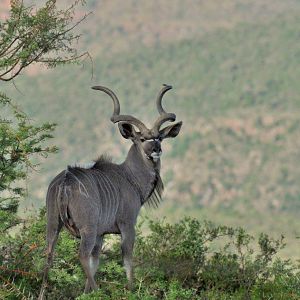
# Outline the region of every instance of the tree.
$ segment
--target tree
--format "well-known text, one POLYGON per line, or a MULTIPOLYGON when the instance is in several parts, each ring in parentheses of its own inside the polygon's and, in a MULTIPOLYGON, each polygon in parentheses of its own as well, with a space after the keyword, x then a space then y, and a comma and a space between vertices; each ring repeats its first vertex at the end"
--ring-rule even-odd
MULTIPOLYGON (((55 0, 49 0, 40 8, 24 5, 23 0, 12 0, 9 18, 0 22, 0 81, 7 84, 12 84, 18 75, 31 64, 43 64, 50 68, 62 65, 79 62, 81 58, 89 56, 87 52, 79 54, 73 44, 81 37, 74 33, 74 28, 88 16, 86 15, 78 21, 74 22, 75 8, 82 2, 78 0, 65 9, 58 9, 55 0)), ((23 111, 4 93, 0 92, 0 104, 1 108, 0 125, 0 236, 18 223, 17 211, 20 198, 24 195, 25 191, 22 179, 26 178, 28 168, 36 168, 36 155, 46 156, 56 151, 56 147, 46 147, 43 143, 53 136, 51 134, 55 127, 55 124, 46 123, 41 125, 34 125, 23 111)))
POLYGON ((65 10, 58 9, 56 5, 56 0, 48 0, 43 7, 34 10, 34 6, 25 7, 22 0, 11 0, 10 18, 0 23, 0 81, 11 81, 20 74, 22 70, 34 63, 42 63, 51 68, 56 67, 57 65, 77 62, 80 57, 88 56, 87 52, 79 55, 73 43, 78 40, 79 35, 72 32, 74 28, 88 16, 86 15, 78 21, 73 24, 74 16, 74 9, 81 1, 78 0, 65 10))

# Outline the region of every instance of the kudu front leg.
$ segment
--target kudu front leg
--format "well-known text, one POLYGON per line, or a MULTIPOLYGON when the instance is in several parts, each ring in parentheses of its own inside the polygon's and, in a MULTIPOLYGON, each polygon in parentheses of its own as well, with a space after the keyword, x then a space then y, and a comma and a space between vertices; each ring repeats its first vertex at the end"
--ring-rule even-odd
POLYGON ((121 243, 122 256, 128 282, 127 289, 132 290, 134 286, 134 282, 133 263, 133 250, 135 238, 135 231, 134 227, 130 227, 123 230, 121 233, 122 238, 121 243))

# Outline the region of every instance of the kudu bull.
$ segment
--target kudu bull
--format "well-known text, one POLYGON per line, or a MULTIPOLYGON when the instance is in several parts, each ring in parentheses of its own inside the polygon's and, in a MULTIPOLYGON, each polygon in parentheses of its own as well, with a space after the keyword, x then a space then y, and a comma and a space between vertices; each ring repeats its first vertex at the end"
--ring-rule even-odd
POLYGON ((182 122, 175 123, 160 130, 161 125, 167 121, 174 122, 176 118, 175 114, 166 112, 162 106, 163 95, 173 87, 164 85, 158 95, 156 102, 159 115, 152 128, 148 129, 141 121, 131 115, 120 115, 120 106, 118 98, 109 88, 94 85, 93 89, 103 91, 111 97, 114 105, 114 109, 111 121, 118 124, 121 135, 126 139, 130 139, 133 143, 124 162, 120 164, 115 164, 103 156, 94 162, 93 166, 86 168, 76 166, 67 168, 54 178, 49 186, 46 199, 47 213, 47 260, 45 268, 42 287, 40 292, 39 299, 44 299, 44 295, 47 284, 48 272, 53 260, 53 251, 60 231, 64 225, 71 234, 81 239, 79 253, 80 261, 87 277, 85 287, 86 293, 97 288, 94 278, 99 262, 99 253, 102 246, 103 236, 110 233, 121 234, 121 247, 124 265, 130 289, 133 283, 132 255, 135 237, 135 226, 137 217, 142 205, 147 202, 157 205, 161 198, 163 186, 160 176, 160 169, 161 143, 163 139, 177 136, 181 128, 182 122))

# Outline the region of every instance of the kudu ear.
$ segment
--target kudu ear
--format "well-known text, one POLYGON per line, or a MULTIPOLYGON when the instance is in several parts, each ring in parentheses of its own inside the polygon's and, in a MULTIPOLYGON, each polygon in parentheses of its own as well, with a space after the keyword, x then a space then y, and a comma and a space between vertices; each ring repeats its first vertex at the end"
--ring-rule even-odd
POLYGON ((176 137, 179 133, 182 125, 182 121, 176 123, 166 127, 159 131, 160 135, 161 138, 163 139, 168 138, 172 138, 176 137))
POLYGON ((130 123, 124 122, 119 122, 118 124, 119 130, 122 136, 126 139, 131 139, 135 137, 136 136, 136 132, 134 128, 130 123))

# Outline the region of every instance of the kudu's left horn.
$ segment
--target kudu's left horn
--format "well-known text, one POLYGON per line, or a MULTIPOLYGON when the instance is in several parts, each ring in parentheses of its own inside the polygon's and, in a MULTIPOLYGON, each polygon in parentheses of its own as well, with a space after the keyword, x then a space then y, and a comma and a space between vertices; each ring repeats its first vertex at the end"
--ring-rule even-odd
POLYGON ((169 121, 174 122, 176 119, 176 115, 173 113, 168 113, 163 109, 162 104, 162 99, 165 93, 171 89, 172 89, 172 86, 164 84, 157 97, 156 103, 157 109, 160 115, 156 121, 155 122, 152 130, 157 134, 160 128, 163 123, 169 121))

